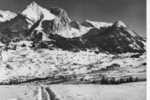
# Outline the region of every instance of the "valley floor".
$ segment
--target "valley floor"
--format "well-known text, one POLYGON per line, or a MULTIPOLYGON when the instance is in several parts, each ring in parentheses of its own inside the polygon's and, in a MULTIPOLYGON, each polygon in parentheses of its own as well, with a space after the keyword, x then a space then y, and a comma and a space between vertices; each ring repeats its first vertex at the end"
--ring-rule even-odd
POLYGON ((65 84, 53 85, 36 86, 28 85, 11 85, 13 86, 7 85, 1 85, 0 88, 0 100, 41 100, 146 100, 146 82, 137 82, 133 83, 129 83, 117 85, 95 85, 91 84, 85 85, 86 84, 74 85, 63 85, 65 84))

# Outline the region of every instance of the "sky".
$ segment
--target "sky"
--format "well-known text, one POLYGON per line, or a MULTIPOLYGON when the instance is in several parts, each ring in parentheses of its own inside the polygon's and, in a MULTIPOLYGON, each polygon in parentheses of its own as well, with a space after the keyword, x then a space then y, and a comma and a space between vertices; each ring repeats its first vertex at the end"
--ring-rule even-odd
POLYGON ((146 0, 0 0, 0 9, 5 10, 10 10, 18 13, 25 9, 27 5, 31 3, 33 1, 37 2, 40 5, 48 9, 52 7, 59 7, 65 9, 68 13, 71 18, 75 20, 77 20, 81 22, 87 19, 95 21, 110 22, 114 22, 118 20, 121 20, 126 24, 133 30, 135 31, 140 35, 146 37, 146 0))

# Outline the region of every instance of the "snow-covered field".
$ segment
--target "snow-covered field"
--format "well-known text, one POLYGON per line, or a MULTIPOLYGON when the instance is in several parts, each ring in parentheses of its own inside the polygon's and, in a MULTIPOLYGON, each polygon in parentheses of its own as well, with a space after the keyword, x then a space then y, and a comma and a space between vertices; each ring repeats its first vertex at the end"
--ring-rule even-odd
POLYGON ((54 93, 57 94, 57 98, 60 98, 60 100, 146 100, 146 86, 145 82, 140 82, 142 83, 132 83, 120 85, 54 85, 50 86, 54 93))
POLYGON ((40 78, 62 76, 69 75, 73 75, 77 76, 78 74, 82 74, 87 76, 85 78, 88 79, 91 77, 95 77, 88 74, 89 73, 94 73, 96 72, 104 75, 108 77, 121 77, 132 76, 140 78, 146 78, 146 58, 145 54, 144 54, 139 57, 131 57, 138 54, 132 53, 128 53, 115 55, 103 53, 96 54, 92 52, 88 51, 72 52, 60 50, 53 50, 43 49, 33 50, 27 47, 22 47, 24 48, 17 48, 17 50, 14 50, 2 51, 1 55, 0 68, 0 82, 3 83, 8 83, 12 81, 16 81, 21 82, 31 79, 40 78))
POLYGON ((0 100, 40 100, 36 98, 39 98, 37 97, 38 93, 38 87, 32 86, 0 86, 0 100))
POLYGON ((33 86, 18 86, 0 86, 0 100, 146 100, 146 82, 137 82, 135 83, 130 83, 119 85, 79 85, 61 85, 63 84, 57 85, 52 85, 39 87, 33 86))

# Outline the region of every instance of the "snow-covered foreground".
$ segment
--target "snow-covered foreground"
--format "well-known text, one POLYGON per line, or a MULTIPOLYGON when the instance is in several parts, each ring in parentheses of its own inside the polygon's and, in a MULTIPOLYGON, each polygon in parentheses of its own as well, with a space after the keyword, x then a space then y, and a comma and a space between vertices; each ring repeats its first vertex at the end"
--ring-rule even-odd
POLYGON ((38 87, 36 86, 0 86, 0 100, 146 100, 146 83, 144 82, 138 82, 134 83, 130 83, 119 85, 79 85, 54 85, 38 87))
POLYGON ((37 99, 38 97, 37 98, 38 93, 38 87, 30 86, 0 86, 0 100, 39 100, 37 99))
POLYGON ((54 77, 69 75, 73 75, 79 79, 78 74, 83 75, 82 78, 87 80, 89 79, 93 79, 93 77, 99 79, 100 74, 104 75, 107 77, 116 77, 121 78, 119 77, 133 76, 139 78, 146 78, 146 58, 145 54, 142 55, 138 57, 132 57, 137 55, 139 54, 129 53, 115 55, 103 53, 96 54, 88 51, 72 52, 60 50, 56 50, 40 49, 36 50, 36 51, 29 48, 23 47, 25 48, 19 48, 15 50, 2 51, 1 55, 0 68, 0 82, 3 83, 16 82, 14 81, 21 82, 26 81, 30 79, 40 78, 51 77, 56 78, 54 77))
POLYGON ((54 93, 57 94, 57 98, 60 98, 60 100, 146 100, 146 86, 145 82, 141 82, 143 83, 134 83, 119 85, 54 85, 50 86, 54 93))

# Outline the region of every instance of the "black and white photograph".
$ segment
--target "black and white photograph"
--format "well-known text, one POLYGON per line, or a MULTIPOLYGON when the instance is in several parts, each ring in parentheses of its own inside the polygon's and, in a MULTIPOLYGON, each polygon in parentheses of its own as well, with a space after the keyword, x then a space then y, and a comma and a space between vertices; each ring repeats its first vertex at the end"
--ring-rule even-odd
POLYGON ((147 21, 146 17, 147 5, 146 0, 0 0, 0 100, 147 100, 147 49, 147 21))

